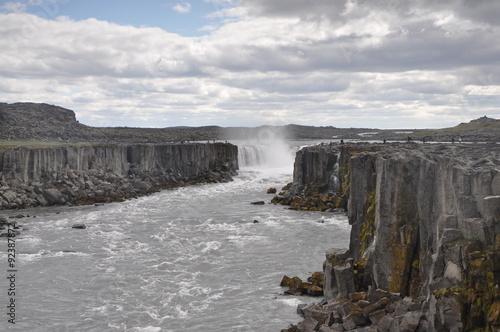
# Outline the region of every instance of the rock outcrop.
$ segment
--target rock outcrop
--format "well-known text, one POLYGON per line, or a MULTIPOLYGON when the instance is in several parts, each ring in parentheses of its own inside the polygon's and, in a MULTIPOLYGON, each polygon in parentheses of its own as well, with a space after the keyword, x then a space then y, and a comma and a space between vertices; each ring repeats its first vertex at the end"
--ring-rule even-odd
POLYGON ((55 148, 37 149, 20 148, 0 152, 0 208, 9 209, 42 205, 73 204, 88 204, 99 202, 119 201, 167 188, 171 188, 193 183, 206 182, 229 181, 238 168, 237 147, 231 144, 215 143, 217 144, 116 145, 108 144, 104 145, 92 144, 82 147, 72 146, 55 148))
POLYGON ((64 142, 68 141, 73 142, 141 143, 161 143, 185 140, 209 140, 222 137, 220 133, 221 128, 216 126, 194 127, 150 128, 110 127, 91 127, 78 122, 74 111, 62 107, 40 103, 0 103, 0 140, 22 140, 64 142))
MULTIPOLYGON (((338 176, 347 199, 347 210, 349 221, 352 226, 349 250, 328 250, 324 266, 324 285, 325 301, 319 309, 339 316, 341 321, 329 320, 327 324, 309 315, 309 320, 314 319, 319 322, 313 329, 294 327, 298 331, 356 330, 364 327, 365 331, 469 331, 474 329, 493 331, 500 329, 500 147, 496 145, 430 145, 403 144, 399 145, 355 146, 334 149, 317 147, 298 152, 297 160, 303 160, 295 165, 294 188, 298 188, 296 195, 304 195, 308 188, 327 188, 331 174, 325 173, 324 161, 340 154, 338 176), (319 157, 311 159, 304 158, 312 149, 319 157), (343 329, 332 329, 340 321, 343 329), (370 298, 375 291, 383 295, 370 298)), ((330 167, 331 172, 338 172, 335 168, 330 167)))

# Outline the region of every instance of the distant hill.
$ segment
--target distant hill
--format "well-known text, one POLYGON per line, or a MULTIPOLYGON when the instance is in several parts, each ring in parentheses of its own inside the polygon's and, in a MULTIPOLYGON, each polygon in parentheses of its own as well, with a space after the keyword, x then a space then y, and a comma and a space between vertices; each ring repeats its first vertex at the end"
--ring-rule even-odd
POLYGON ((75 114, 73 111, 56 106, 44 104, 30 103, 16 103, 12 104, 0 103, 0 138, 8 140, 21 139, 53 139, 66 140, 72 138, 82 140, 90 140, 96 138, 102 138, 102 134, 92 128, 79 123, 76 119, 75 114))
POLYGON ((220 134, 220 127, 212 126, 206 127, 146 128, 112 127, 93 127, 80 124, 76 119, 75 113, 71 110, 52 105, 35 103, 16 103, 12 104, 0 103, 0 140, 36 140, 55 141, 90 142, 163 142, 167 141, 205 139, 217 138, 220 134))
POLYGON ((208 140, 217 139, 221 140, 242 139, 272 139, 277 137, 297 139, 321 139, 327 141, 331 139, 389 139, 398 137, 398 131, 351 128, 319 127, 295 125, 277 126, 242 127, 232 127, 224 128, 216 126, 192 127, 183 126, 164 128, 99 127, 93 127, 81 124, 76 119, 75 112, 58 106, 36 103, 16 103, 12 104, 0 103, 0 140, 34 140, 80 142, 159 142, 189 140, 208 140))
POLYGON ((77 122, 74 111, 57 106, 40 103, 0 103, 0 140, 25 140, 48 141, 79 142, 141 143, 159 143, 186 140, 210 140, 215 139, 222 140, 245 139, 272 139, 276 137, 295 139, 317 139, 327 142, 334 139, 355 140, 403 140, 410 136, 418 139, 424 137, 430 140, 449 140, 460 137, 465 140, 477 141, 482 140, 497 140, 500 135, 500 120, 484 117, 451 128, 413 131, 404 129, 392 130, 386 130, 366 128, 338 128, 331 126, 317 127, 292 124, 283 126, 235 127, 224 128, 220 126, 153 128, 109 127, 92 127, 77 122))
POLYGON ((433 140, 442 141, 450 141, 453 139, 461 139, 467 141, 500 141, 500 120, 486 117, 488 116, 484 116, 474 120, 472 120, 468 123, 462 123, 454 127, 439 129, 420 130, 413 133, 411 136, 421 138, 426 137, 433 140))

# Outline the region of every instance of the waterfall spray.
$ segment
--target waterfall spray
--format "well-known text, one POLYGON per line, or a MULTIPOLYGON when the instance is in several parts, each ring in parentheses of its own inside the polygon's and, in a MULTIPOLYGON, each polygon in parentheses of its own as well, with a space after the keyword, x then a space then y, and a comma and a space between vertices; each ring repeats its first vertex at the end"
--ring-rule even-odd
POLYGON ((291 167, 294 159, 293 152, 284 139, 285 135, 280 128, 272 127, 260 127, 255 129, 251 136, 241 141, 241 143, 237 143, 239 151, 239 161, 240 167, 251 167, 255 166, 272 168, 291 167))

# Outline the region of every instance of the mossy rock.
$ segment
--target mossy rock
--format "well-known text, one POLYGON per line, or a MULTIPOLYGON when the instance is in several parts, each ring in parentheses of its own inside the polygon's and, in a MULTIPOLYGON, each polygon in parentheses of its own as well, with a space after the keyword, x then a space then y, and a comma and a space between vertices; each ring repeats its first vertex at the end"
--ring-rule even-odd
POLYGON ((291 278, 285 275, 284 275, 280 284, 280 286, 285 287, 295 288, 296 287, 303 282, 302 281, 300 278, 296 277, 291 278))
POLYGON ((322 287, 311 285, 307 290, 307 295, 314 296, 323 296, 323 289, 322 287))
POLYGON ((488 323, 495 327, 499 327, 500 325, 500 301, 495 301, 491 306, 489 310, 487 315, 487 319, 488 323))
POLYGON ((323 279, 324 275, 323 272, 313 272, 311 276, 311 277, 308 278, 308 281, 312 283, 315 286, 323 287, 323 279))

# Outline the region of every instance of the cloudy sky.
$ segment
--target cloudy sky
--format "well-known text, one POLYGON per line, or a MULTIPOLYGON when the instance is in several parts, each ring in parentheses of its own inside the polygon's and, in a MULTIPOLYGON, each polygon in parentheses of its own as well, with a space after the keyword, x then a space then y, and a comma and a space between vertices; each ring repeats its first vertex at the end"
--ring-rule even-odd
POLYGON ((185 1, 155 0, 16 0, 0 2, 0 102, 32 101, 58 105, 74 110, 80 123, 96 126, 124 126, 151 127, 219 125, 232 126, 282 125, 290 123, 319 126, 397 128, 430 128, 452 126, 485 115, 500 119, 500 1, 482 0, 190 0, 185 1))

